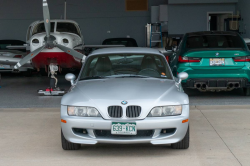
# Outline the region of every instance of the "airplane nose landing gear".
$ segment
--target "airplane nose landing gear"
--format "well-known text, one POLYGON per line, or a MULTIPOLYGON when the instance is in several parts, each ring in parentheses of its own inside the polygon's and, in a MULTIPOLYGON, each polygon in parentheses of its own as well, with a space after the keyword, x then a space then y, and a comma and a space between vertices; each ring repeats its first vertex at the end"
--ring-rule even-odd
POLYGON ((52 88, 54 90, 61 90, 57 87, 58 79, 54 76, 57 74, 58 70, 58 66, 53 64, 51 64, 49 65, 50 73, 50 88, 52 88))
POLYGON ((65 94, 66 93, 65 90, 61 90, 58 86, 57 88, 58 81, 59 80, 55 77, 59 69, 57 65, 53 64, 50 64, 49 67, 50 83, 50 87, 45 90, 46 91, 42 90, 39 90, 38 93, 39 95, 44 96, 60 96, 65 94))

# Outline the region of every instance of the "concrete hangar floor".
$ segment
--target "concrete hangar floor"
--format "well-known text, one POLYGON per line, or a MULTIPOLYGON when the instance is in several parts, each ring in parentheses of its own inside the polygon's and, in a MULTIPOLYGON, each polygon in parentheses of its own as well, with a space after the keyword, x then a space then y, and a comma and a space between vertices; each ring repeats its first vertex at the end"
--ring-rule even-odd
MULTIPOLYGON (((189 150, 173 150, 169 146, 135 145, 110 145, 82 146, 81 151, 63 151, 61 147, 60 136, 60 101, 61 97, 51 97, 37 96, 36 90, 45 88, 48 84, 48 78, 41 76, 25 77, 19 74, 3 74, 0 86, 0 155, 0 165, 64 165, 84 163, 84 165, 127 165, 132 163, 135 165, 185 165, 199 166, 202 165, 230 165, 234 166, 241 165, 249 165, 250 141, 250 124, 249 120, 250 114, 250 97, 243 96, 241 91, 237 90, 230 92, 213 93, 213 92, 204 93, 194 90, 185 90, 190 97, 191 108, 190 125, 191 134, 190 135, 191 144, 189 150)), ((64 76, 59 76, 59 86, 66 89, 70 86, 69 82, 64 81, 64 76)))

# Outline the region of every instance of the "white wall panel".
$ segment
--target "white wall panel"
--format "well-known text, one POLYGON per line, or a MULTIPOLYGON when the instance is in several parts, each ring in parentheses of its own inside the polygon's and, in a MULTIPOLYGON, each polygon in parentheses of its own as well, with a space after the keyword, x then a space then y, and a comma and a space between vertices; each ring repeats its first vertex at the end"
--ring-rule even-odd
POLYGON ((209 4, 214 3, 236 3, 239 1, 237 0, 169 0, 169 4, 206 4, 211 3, 209 4))

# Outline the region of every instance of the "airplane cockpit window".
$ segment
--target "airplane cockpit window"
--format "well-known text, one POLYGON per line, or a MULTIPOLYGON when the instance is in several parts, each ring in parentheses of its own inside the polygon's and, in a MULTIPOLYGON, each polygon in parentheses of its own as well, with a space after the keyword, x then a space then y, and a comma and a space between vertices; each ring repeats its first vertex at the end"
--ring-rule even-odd
POLYGON ((55 31, 60 32, 72 33, 80 36, 80 33, 75 24, 71 23, 59 22, 57 24, 57 30, 55 31))
MULTIPOLYGON (((41 23, 39 24, 35 27, 33 31, 32 36, 39 33, 43 33, 46 32, 45 29, 44 23, 41 23)), ((52 22, 51 25, 51 32, 54 32, 55 22, 52 22)))

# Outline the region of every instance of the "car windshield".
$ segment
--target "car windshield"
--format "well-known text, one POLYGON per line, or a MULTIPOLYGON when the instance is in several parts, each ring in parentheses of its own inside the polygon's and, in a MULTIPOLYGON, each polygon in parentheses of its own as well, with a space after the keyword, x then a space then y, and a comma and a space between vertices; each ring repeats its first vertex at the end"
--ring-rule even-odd
MULTIPOLYGON (((33 35, 40 33, 45 33, 46 32, 45 29, 44 23, 41 23, 36 26, 35 27, 32 34, 33 35)), ((51 22, 51 32, 54 32, 55 22, 51 22)))
POLYGON ((164 79, 172 79, 172 76, 167 65, 166 61, 163 57, 159 55, 145 54, 144 55, 138 54, 119 54, 115 55, 101 55, 89 57, 84 67, 81 75, 79 80, 93 79, 108 78, 139 77, 145 78, 148 77, 164 79))
POLYGON ((193 49, 199 49, 214 48, 219 49, 217 48, 227 49, 234 48, 241 49, 245 48, 245 46, 243 42, 239 36, 235 35, 203 35, 201 36, 192 36, 188 37, 186 44, 186 47, 188 50, 193 49))

